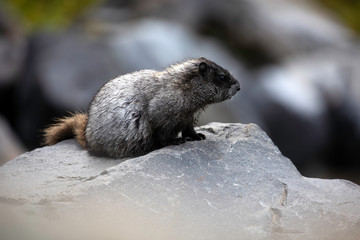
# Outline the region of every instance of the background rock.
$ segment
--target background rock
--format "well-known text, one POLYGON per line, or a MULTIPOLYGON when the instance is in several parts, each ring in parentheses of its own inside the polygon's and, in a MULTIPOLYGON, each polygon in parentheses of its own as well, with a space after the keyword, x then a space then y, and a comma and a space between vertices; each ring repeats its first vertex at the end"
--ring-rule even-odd
POLYGON ((101 87, 105 83, 110 79, 114 78, 122 73, 120 65, 112 56, 112 51, 102 39, 91 39, 76 31, 70 31, 65 33, 51 34, 45 34, 38 36, 37 43, 39 47, 38 54, 35 67, 42 91, 45 95, 46 99, 51 105, 60 109, 75 110, 87 110, 88 106, 94 95, 101 87))
MULTIPOLYGON (((360 187, 348 181, 307 178, 302 176, 289 159, 285 158, 261 129, 255 125, 229 124, 212 123, 197 129, 207 135, 207 140, 163 148, 138 158, 114 160, 89 156, 87 152, 75 144, 74 140, 67 140, 54 146, 41 148, 20 156, 0 168, 0 208, 5 213, 15 211, 25 230, 29 229, 28 221, 34 220, 40 224, 33 224, 30 233, 34 238, 52 233, 56 235, 63 229, 68 229, 64 236, 89 236, 94 239, 98 236, 110 236, 111 240, 123 236, 141 239, 144 235, 151 239, 215 239, 234 239, 240 236, 245 239, 358 239, 360 235, 360 187), (146 229, 141 231, 143 225, 146 229)), ((4 228, 0 234, 17 235, 20 231, 4 228)))
POLYGON ((322 159, 329 164, 334 164, 337 168, 348 165, 357 168, 360 164, 356 156, 360 156, 360 113, 359 96, 360 88, 358 63, 360 59, 358 51, 354 51, 352 54, 335 50, 319 53, 307 54, 289 59, 282 64, 264 68, 254 77, 255 81, 247 88, 252 90, 241 92, 243 98, 236 98, 231 107, 240 109, 234 113, 234 118, 243 122, 256 122, 268 133, 271 138, 280 148, 283 154, 291 159, 300 170, 305 170, 307 165, 311 172, 312 165, 322 159))

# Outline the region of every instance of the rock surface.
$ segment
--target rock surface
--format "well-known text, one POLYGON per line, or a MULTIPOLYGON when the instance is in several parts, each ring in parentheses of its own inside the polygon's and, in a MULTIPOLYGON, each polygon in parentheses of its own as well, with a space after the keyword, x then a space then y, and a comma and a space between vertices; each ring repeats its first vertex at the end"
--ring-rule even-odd
POLYGON ((360 186, 344 180, 327 180, 307 178, 300 174, 289 159, 285 158, 262 130, 254 124, 229 124, 213 123, 197 129, 207 135, 207 140, 163 148, 138 158, 114 160, 89 156, 86 151, 77 146, 74 140, 67 140, 54 146, 41 148, 22 155, 0 167, 0 211, 3 217, 0 227, 1 239, 14 239, 14 237, 25 236, 29 239, 46 239, 53 233, 52 239, 67 239, 85 236, 90 239, 192 239, 360 239, 360 186))

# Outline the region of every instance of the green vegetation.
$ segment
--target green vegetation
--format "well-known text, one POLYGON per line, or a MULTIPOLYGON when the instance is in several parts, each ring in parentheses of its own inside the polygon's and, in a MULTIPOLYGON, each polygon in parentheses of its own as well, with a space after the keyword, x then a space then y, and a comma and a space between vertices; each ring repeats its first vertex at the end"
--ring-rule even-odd
POLYGON ((5 6, 10 13, 21 23, 22 23, 26 30, 30 31, 34 31, 42 29, 51 30, 68 26, 72 22, 77 19, 87 10, 91 7, 102 0, 5 0, 5 6))
POLYGON ((351 28, 360 33, 360 1, 358 0, 315 0, 315 1, 328 8, 333 12, 339 16, 341 20, 351 28))

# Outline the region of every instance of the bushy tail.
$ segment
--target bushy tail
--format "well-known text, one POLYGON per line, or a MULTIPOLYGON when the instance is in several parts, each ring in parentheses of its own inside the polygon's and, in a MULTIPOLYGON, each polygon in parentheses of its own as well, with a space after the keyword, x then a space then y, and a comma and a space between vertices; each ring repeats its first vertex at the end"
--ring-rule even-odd
POLYGON ((57 120, 57 122, 48 128, 44 130, 44 145, 53 145, 62 140, 69 138, 75 137, 77 141, 82 147, 86 147, 85 130, 88 118, 88 115, 83 113, 76 113, 71 116, 62 118, 57 120))

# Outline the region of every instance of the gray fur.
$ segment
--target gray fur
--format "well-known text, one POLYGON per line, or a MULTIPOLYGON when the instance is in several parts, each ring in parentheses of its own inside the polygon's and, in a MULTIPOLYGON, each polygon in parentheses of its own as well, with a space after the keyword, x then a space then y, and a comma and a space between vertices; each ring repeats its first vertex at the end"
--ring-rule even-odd
POLYGON ((142 155, 152 150, 171 144, 177 144, 191 140, 200 140, 206 137, 194 131, 194 114, 209 104, 223 101, 230 98, 240 90, 240 85, 225 69, 204 58, 200 58, 186 61, 170 67, 162 71, 144 70, 120 76, 106 83, 95 96, 90 106, 88 114, 88 120, 85 132, 86 141, 88 149, 92 154, 114 157, 125 157, 142 155), (226 79, 220 79, 222 74, 226 79), (179 133, 182 133, 182 137, 178 137, 179 133))

